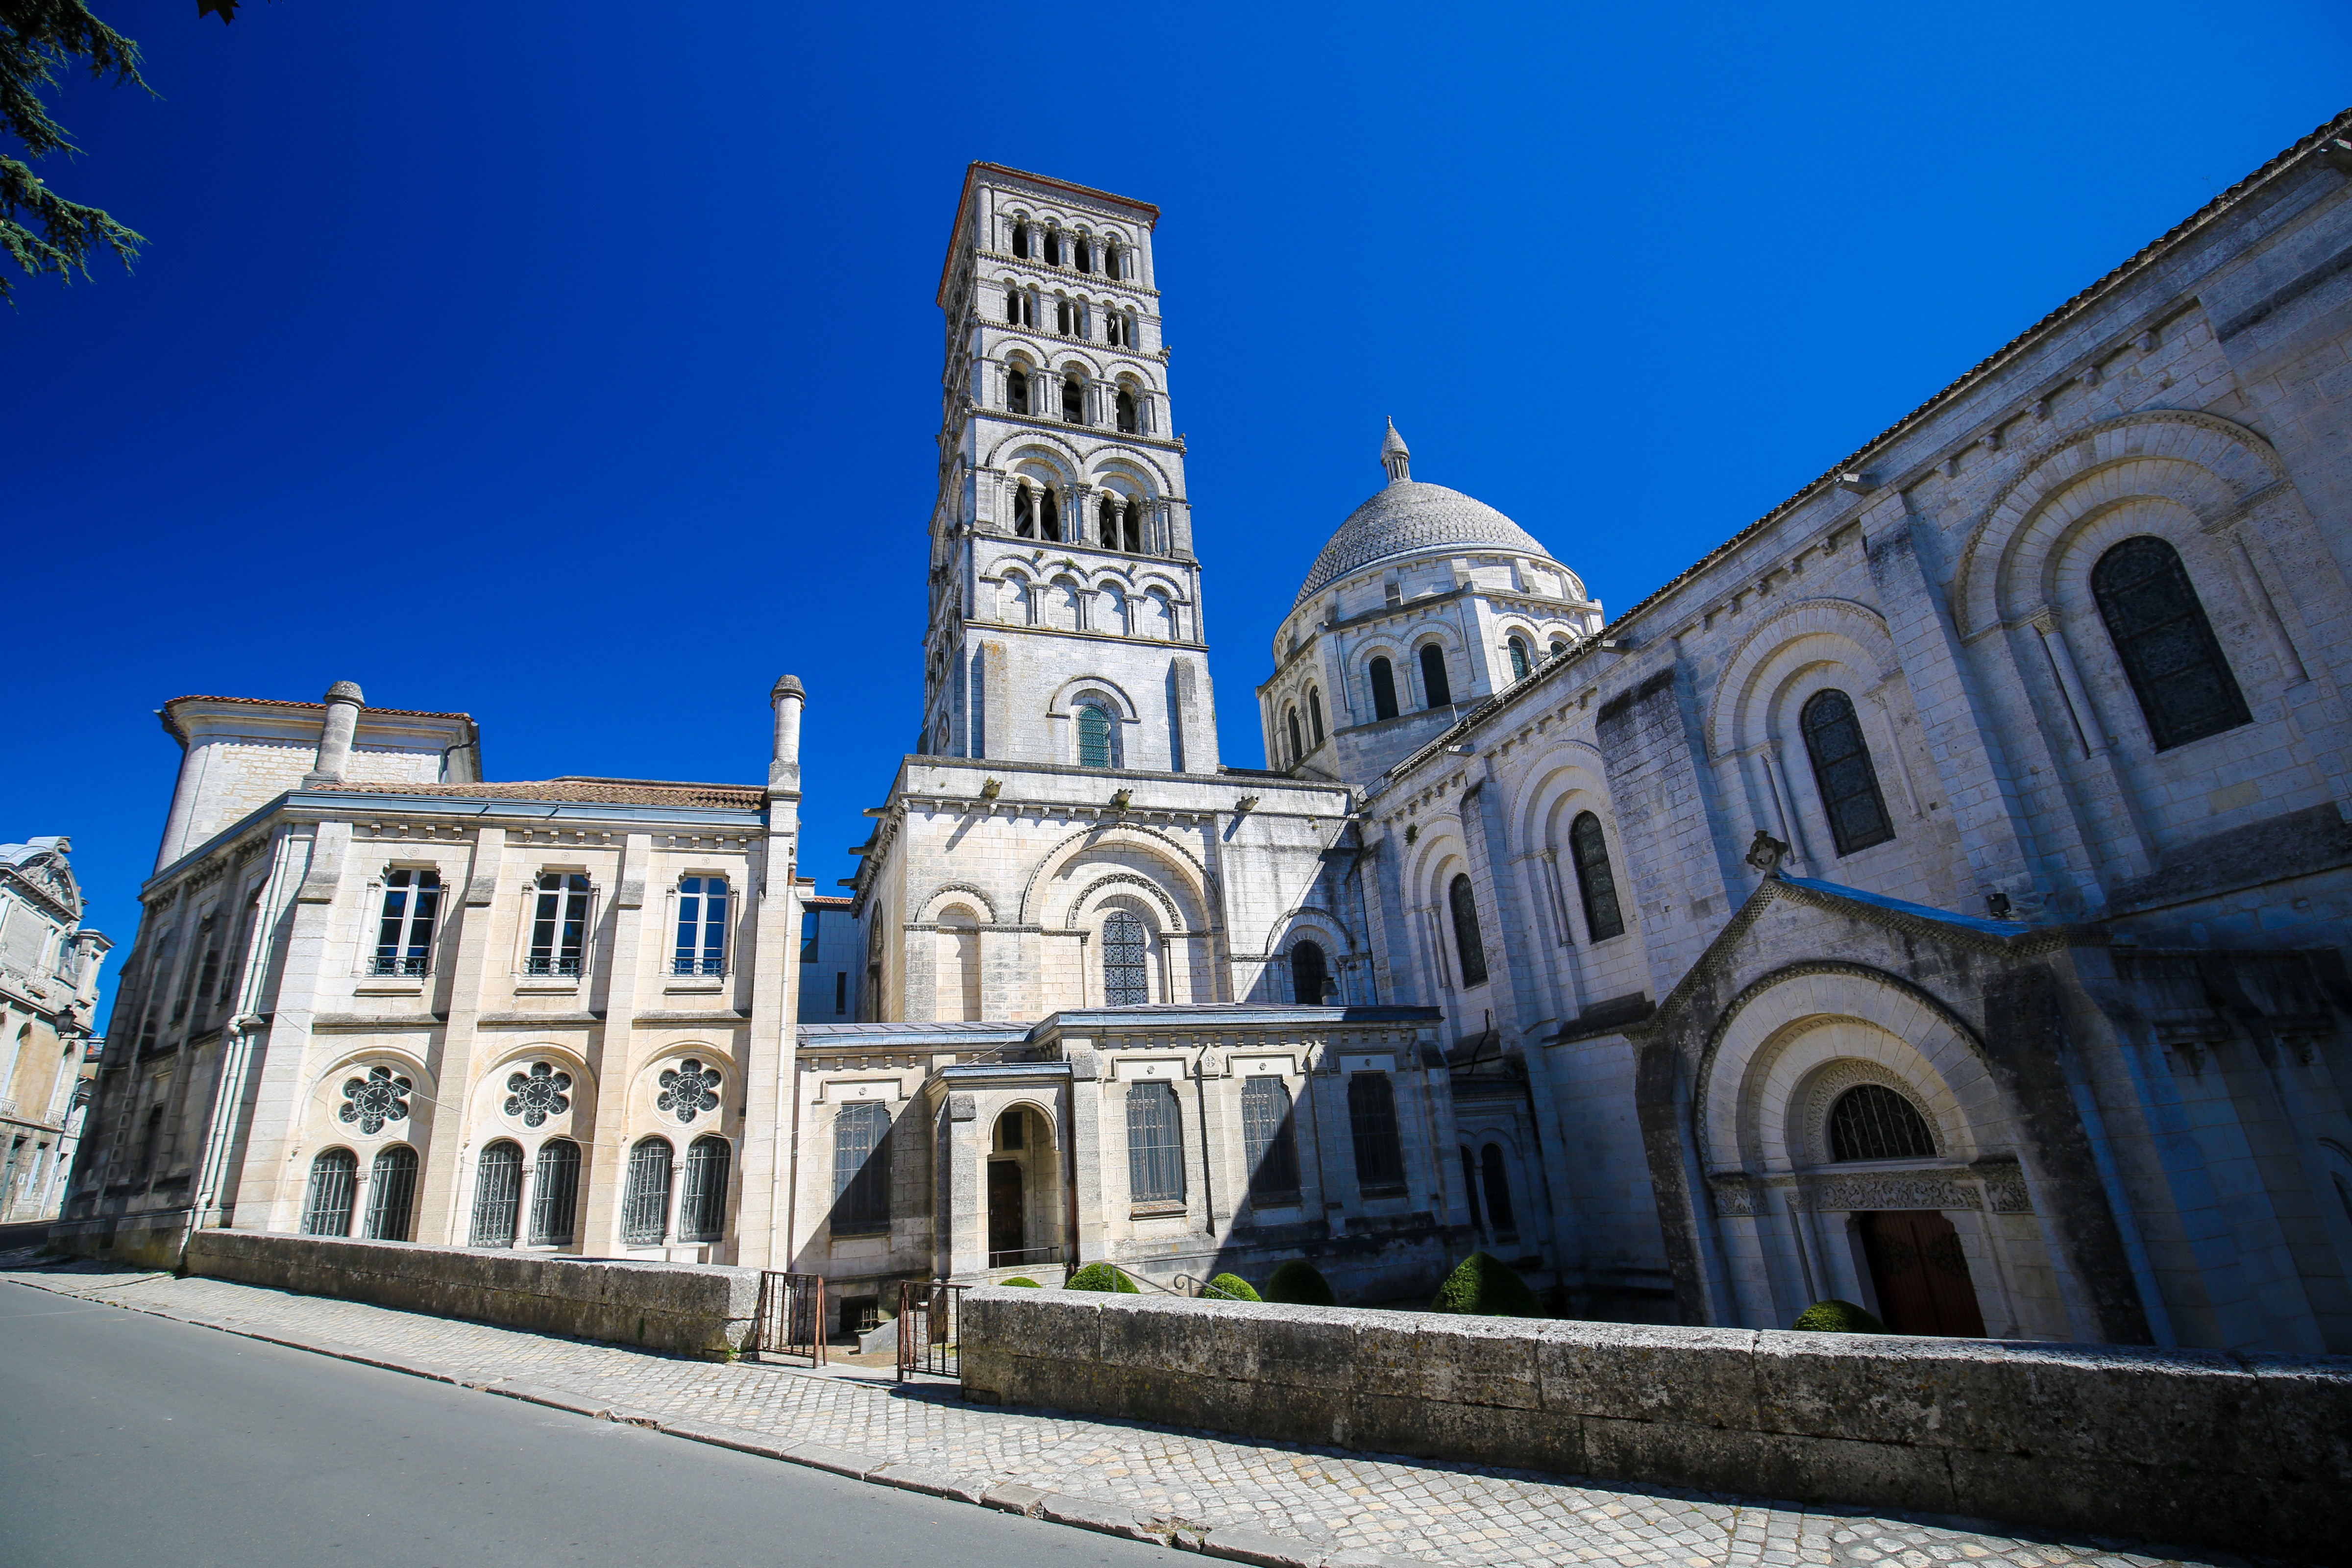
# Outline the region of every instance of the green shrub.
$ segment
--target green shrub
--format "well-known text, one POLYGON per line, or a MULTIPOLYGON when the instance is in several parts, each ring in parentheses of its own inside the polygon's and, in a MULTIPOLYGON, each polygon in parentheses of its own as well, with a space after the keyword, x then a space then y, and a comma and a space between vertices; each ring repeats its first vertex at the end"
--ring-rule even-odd
POLYGON ((1295 1258, 1283 1262, 1274 1272, 1262 1300, 1278 1303, 1325 1306, 1336 1305, 1336 1298, 1328 1282, 1317 1268, 1304 1260, 1295 1258))
POLYGON ((1484 1251, 1475 1251, 1464 1259, 1441 1285, 1430 1307, 1434 1311, 1528 1318, 1543 1316, 1540 1300, 1516 1270, 1484 1251))
POLYGON ((1791 1325, 1793 1331, 1883 1334, 1887 1331, 1884 1324, 1865 1309, 1843 1300, 1830 1299, 1814 1303, 1799 1315, 1791 1325))
POLYGON ((1123 1271, 1108 1263, 1097 1262, 1084 1267, 1072 1275, 1065 1286, 1066 1289, 1114 1293, 1139 1293, 1139 1288, 1123 1271))
POLYGON ((1039 1281, 1024 1277, 1014 1277, 996 1282, 1001 1286, 1042 1289, 1039 1281))
POLYGON ((1212 1300, 1234 1300, 1245 1301, 1259 1301, 1263 1299, 1255 1288, 1238 1275, 1228 1272, 1214 1276, 1208 1283, 1203 1295, 1212 1300))

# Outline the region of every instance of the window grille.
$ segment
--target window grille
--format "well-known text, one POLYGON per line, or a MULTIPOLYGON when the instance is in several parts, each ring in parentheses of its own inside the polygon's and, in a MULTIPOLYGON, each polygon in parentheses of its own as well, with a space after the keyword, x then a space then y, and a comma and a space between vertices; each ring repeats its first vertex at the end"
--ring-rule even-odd
POLYGON ((1507 1176, 1502 1152, 1498 1146, 1490 1143, 1484 1148, 1482 1159, 1486 1210, 1494 1231, 1497 1233, 1516 1232, 1514 1214, 1507 1176))
POLYGON ((667 1235, 673 1165, 673 1147, 664 1139, 654 1137, 643 1140, 631 1150, 627 1168, 622 1239, 625 1246, 658 1246, 667 1235))
POLYGON ((1433 709, 1449 705, 1452 701, 1449 679, 1443 648, 1437 643, 1423 645, 1418 655, 1426 707, 1433 709))
POLYGON ((719 975, 723 973, 730 889, 725 879, 717 877, 686 877, 679 884, 677 933, 672 970, 677 975, 719 975))
POLYGON ((724 1138, 706 1135, 694 1141, 688 1152, 684 1190, 678 1221, 678 1239, 683 1242, 713 1242, 720 1239, 724 1232, 731 1147, 724 1138))
POLYGON ((477 1247, 512 1247, 517 1229, 522 1159, 520 1145, 501 1139, 484 1147, 478 1158, 476 1192, 471 1216, 468 1245, 477 1247))
POLYGON ((575 976, 581 973, 589 909, 590 885, 588 877, 582 873, 545 872, 539 877, 531 931, 531 945, 526 963, 526 974, 575 976))
POLYGON ((1103 955, 1106 1006, 1140 1005, 1148 1004, 1147 937, 1142 920, 1128 910, 1113 910, 1107 914, 1103 927, 1103 955))
POLYGON ((1268 1205, 1298 1199, 1300 1192, 1299 1165, 1292 1121, 1292 1098, 1286 1083, 1279 1077, 1263 1076, 1244 1079, 1242 1100, 1244 1142, 1249 1165, 1249 1192, 1254 1202, 1268 1205))
POLYGON ((2164 540, 2144 536, 2124 541, 2105 552, 2092 571, 2092 584, 2098 607, 2158 751, 2165 750, 2246 724, 2251 717, 2242 694, 2215 637, 2194 586, 2176 550, 2164 540))
POLYGON ((1370 663, 1369 677, 1373 700, 1376 720, 1392 719, 1400 715, 1391 662, 1384 657, 1376 657, 1370 663))
POLYGON ((1182 1141, 1179 1107, 1173 1086, 1159 1079, 1131 1083, 1126 1100, 1131 1201, 1140 1203, 1183 1201, 1185 1194, 1182 1141))
MULTIPOLYGON (((314 1159, 301 1228, 304 1235, 337 1237, 349 1236, 352 1217, 357 1163, 356 1156, 351 1150, 337 1148, 323 1151, 314 1159)), ((160 1119, 151 1113, 150 1133, 160 1119)))
POLYGON ((1457 874, 1452 880, 1447 890, 1463 987, 1484 984, 1489 977, 1472 882, 1465 874, 1457 874))
POLYGON ((1078 752, 1078 762, 1081 766, 1108 768, 1114 764, 1109 715, 1097 703, 1082 703, 1076 710, 1078 752))
POLYGON ((1311 941, 1299 941, 1290 951, 1290 963, 1294 1003, 1304 1005, 1322 1005, 1327 988, 1328 974, 1325 952, 1319 944, 1311 941))
POLYGON ((542 1144, 536 1156, 529 1237, 530 1245, 565 1247, 574 1242, 581 1152, 576 1142, 567 1139, 552 1139, 542 1144))
POLYGON ((834 1129, 834 1208, 830 1226, 835 1235, 887 1232, 889 1223, 890 1173, 889 1110, 879 1101, 858 1101, 842 1105, 835 1115, 834 1129))
POLYGON ((411 1239, 411 1223, 419 1160, 415 1150, 404 1144, 382 1149, 373 1163, 366 1220, 366 1237, 375 1240, 406 1241, 411 1239))
POLYGON ((1529 674, 1532 668, 1529 647, 1523 639, 1514 637, 1507 640, 1508 654, 1514 679, 1523 679, 1529 674))
POLYGON ((1843 1093, 1832 1108, 1829 1129, 1832 1162, 1931 1158, 1937 1152, 1929 1128, 1916 1109, 1899 1092, 1880 1084, 1864 1084, 1843 1093))
POLYGON ((1843 690, 1824 689, 1809 698, 1801 711, 1801 726, 1838 855, 1843 857, 1895 838, 1895 835, 1853 701, 1843 690))
POLYGON ((1359 1187, 1366 1196, 1402 1191, 1405 1173, 1392 1086, 1387 1072, 1370 1071, 1351 1073, 1349 1087, 1349 1108, 1359 1187))
POLYGON ((1309 720, 1309 730, 1313 745, 1318 748, 1324 743, 1326 737, 1325 721, 1319 694, 1319 689, 1310 688, 1307 695, 1309 720))
POLYGON ((1570 832, 1570 847, 1590 940, 1597 942, 1622 934, 1625 929, 1603 829, 1595 815, 1587 811, 1575 817, 1570 832))

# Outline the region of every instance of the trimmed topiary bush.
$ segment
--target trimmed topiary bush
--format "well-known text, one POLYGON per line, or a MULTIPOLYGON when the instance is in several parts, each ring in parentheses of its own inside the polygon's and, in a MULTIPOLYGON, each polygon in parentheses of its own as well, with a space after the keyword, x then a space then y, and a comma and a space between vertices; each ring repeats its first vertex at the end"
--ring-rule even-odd
POLYGON ((1209 1281, 1203 1294, 1205 1298, 1213 1300, 1234 1300, 1245 1301, 1259 1301, 1263 1299, 1255 1288, 1238 1275, 1228 1272, 1217 1275, 1209 1281))
POLYGON ((1284 1262, 1275 1270, 1262 1299, 1275 1303, 1324 1306, 1337 1305, 1336 1298, 1328 1282, 1317 1268, 1304 1260, 1294 1258, 1284 1262))
POLYGON ((1115 1293, 1140 1293, 1138 1287, 1125 1273, 1110 1264, 1098 1262, 1083 1267, 1072 1275, 1066 1285, 1065 1289, 1115 1293))
POLYGON ((1042 1289, 1039 1281, 1024 1277, 1014 1277, 996 1282, 1001 1286, 1042 1289))
POLYGON ((1888 1331, 1882 1322, 1863 1307, 1842 1300, 1831 1299, 1814 1303, 1799 1315, 1791 1325, 1792 1331, 1883 1334, 1888 1331))
POLYGON ((1544 1315, 1538 1298, 1514 1268, 1483 1251, 1474 1251, 1443 1281, 1430 1307, 1434 1311, 1530 1318, 1544 1315))

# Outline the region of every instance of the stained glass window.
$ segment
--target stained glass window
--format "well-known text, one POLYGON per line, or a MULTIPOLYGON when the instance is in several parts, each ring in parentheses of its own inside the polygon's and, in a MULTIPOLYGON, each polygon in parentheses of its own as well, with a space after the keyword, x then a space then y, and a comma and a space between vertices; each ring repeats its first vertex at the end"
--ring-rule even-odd
POLYGON ((2124 541, 2105 552, 2092 572, 2092 584, 2099 609, 2159 752, 2250 722, 2249 710, 2178 552, 2164 540, 2143 536, 2124 541))
POLYGON ((1853 701, 1843 691, 1824 689, 1807 700, 1801 712, 1801 725, 1824 811, 1828 816, 1837 853, 1843 857, 1895 838, 1895 834, 1853 701))
POLYGON ((1624 924, 1610 861, 1604 830, 1594 813, 1580 813, 1570 825, 1570 847, 1590 940, 1597 942, 1623 933, 1624 924))
POLYGON ((1103 928, 1103 955, 1106 1006, 1139 1005, 1149 1003, 1146 931, 1141 920, 1130 912, 1114 909, 1106 917, 1103 928))
POLYGON ((1077 729, 1078 762, 1081 766, 1108 768, 1114 765, 1109 716, 1099 705, 1090 702, 1078 705, 1076 715, 1077 729))

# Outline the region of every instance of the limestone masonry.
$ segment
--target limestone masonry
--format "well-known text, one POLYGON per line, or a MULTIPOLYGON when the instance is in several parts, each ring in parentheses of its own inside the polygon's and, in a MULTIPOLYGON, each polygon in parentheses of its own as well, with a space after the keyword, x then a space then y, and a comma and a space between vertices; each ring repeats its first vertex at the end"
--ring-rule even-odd
POLYGON ((920 744, 890 778, 844 903, 799 881, 801 683, 780 679, 765 782, 487 781, 467 716, 371 708, 349 682, 315 703, 184 696, 162 710, 185 752, 60 1229, 79 1248, 166 1262, 209 1227, 814 1271, 856 1329, 912 1279, 1038 1278, 1103 1259, 1171 1287, 1308 1258, 1352 1304, 1422 1296, 1463 1253, 1484 1247, 1578 1317, 1767 1330, 1830 1296, 1863 1303, 1901 1333, 2312 1353, 2352 1352, 2352 994, 2342 962, 2352 869, 2346 669, 2352 658, 2352 115, 2295 145, 1613 621, 1573 561, 1583 515, 1508 520, 1381 431, 1380 484, 1314 559, 1255 692, 1269 767, 1219 758, 1204 599, 1172 406, 1150 205, 982 163, 967 173, 938 293, 948 328, 920 744))

